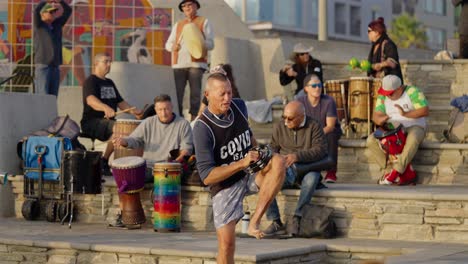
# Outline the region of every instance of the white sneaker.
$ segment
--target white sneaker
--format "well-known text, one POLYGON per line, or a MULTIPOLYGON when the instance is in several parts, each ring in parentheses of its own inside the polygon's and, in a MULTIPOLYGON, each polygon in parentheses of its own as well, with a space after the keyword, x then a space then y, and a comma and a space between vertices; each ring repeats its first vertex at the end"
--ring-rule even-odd
POLYGON ((385 178, 384 179, 380 179, 379 182, 380 185, 391 185, 394 183, 390 181, 385 178))

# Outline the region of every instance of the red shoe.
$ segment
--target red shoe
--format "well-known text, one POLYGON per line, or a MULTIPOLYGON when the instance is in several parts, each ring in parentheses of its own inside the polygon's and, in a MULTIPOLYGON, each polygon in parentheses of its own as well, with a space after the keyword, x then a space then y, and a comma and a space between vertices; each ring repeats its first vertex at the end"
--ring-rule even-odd
POLYGON ((416 173, 411 164, 408 164, 405 170, 401 176, 399 178, 398 185, 415 185, 417 181, 416 173))
POLYGON ((335 183, 337 181, 336 170, 329 170, 326 175, 325 180, 324 178, 325 183, 335 183))

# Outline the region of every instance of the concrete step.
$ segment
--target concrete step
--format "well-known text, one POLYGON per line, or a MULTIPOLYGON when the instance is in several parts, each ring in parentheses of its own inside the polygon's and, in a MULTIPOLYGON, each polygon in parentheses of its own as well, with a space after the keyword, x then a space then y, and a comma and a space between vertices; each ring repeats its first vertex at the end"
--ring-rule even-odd
MULTIPOLYGON (((210 264, 216 262, 217 244, 216 234, 203 232, 157 233, 147 229, 133 230, 125 230, 107 229, 95 224, 75 224, 71 230, 57 224, 34 221, 29 222, 8 218, 0 218, 2 222, 0 229, 0 255, 5 263, 159 263, 203 263, 210 264)), ((453 243, 439 243, 340 238, 327 240, 298 238, 290 239, 267 239, 259 240, 237 236, 236 243, 235 262, 244 264, 257 263, 362 263, 373 260, 377 263, 401 264, 416 263, 466 263, 466 245, 453 243)))

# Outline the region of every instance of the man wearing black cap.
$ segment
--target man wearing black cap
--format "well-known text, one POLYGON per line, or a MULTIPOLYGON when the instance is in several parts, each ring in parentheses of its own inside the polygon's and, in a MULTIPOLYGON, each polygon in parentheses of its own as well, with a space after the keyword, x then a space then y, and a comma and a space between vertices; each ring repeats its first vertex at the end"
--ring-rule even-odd
MULTIPOLYGON (((391 129, 397 128, 401 124, 406 132, 406 142, 400 154, 396 155, 396 159, 391 162, 389 170, 379 182, 379 184, 389 185, 396 184, 408 184, 405 174, 413 170, 410 164, 425 136, 426 126, 426 122, 425 118, 429 113, 429 108, 428 103, 424 95, 417 87, 413 86, 402 85, 401 79, 396 75, 387 75, 382 80, 382 86, 378 91, 379 95, 376 101, 376 105, 373 115, 373 121, 376 125, 388 127, 391 129)), ((369 149, 368 156, 374 157, 376 161, 381 168, 385 168, 387 164, 387 156, 382 150, 377 139, 372 134, 368 136, 367 145, 369 149)))
POLYGON ((175 24, 167 41, 165 47, 167 51, 172 52, 172 65, 174 72, 176 91, 179 108, 179 114, 182 116, 184 92, 187 81, 190 86, 190 107, 189 111, 193 120, 197 115, 200 106, 201 98, 201 86, 202 76, 204 72, 208 67, 207 56, 207 51, 214 49, 213 33, 212 28, 207 18, 202 17, 197 15, 197 12, 200 7, 200 3, 195 0, 182 0, 178 7, 180 11, 184 13, 185 18, 175 24), (191 53, 186 41, 182 33, 185 25, 192 23, 201 31, 204 39, 202 48, 204 52, 200 58, 195 58, 191 53))
POLYGON ((60 72, 59 67, 62 63, 62 29, 72 12, 71 8, 65 1, 59 0, 49 0, 39 3, 34 12, 34 52, 35 72, 35 85, 37 93, 46 94, 58 95, 60 76, 60 72), (59 9, 57 3, 62 6, 63 11, 61 15, 57 17, 55 15, 59 9))

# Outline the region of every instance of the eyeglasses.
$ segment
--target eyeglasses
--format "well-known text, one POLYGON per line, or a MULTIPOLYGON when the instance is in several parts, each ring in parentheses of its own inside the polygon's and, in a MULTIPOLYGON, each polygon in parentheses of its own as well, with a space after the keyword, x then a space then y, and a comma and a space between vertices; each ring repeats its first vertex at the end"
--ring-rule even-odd
POLYGON ((316 83, 314 84, 307 84, 306 86, 314 88, 323 88, 323 87, 322 83, 316 83))
POLYGON ((190 6, 191 6, 194 4, 191 2, 183 4, 180 6, 183 8, 190 6))
POLYGON ((282 119, 285 121, 291 122, 292 121, 297 117, 288 117, 284 115, 282 115, 282 119))

